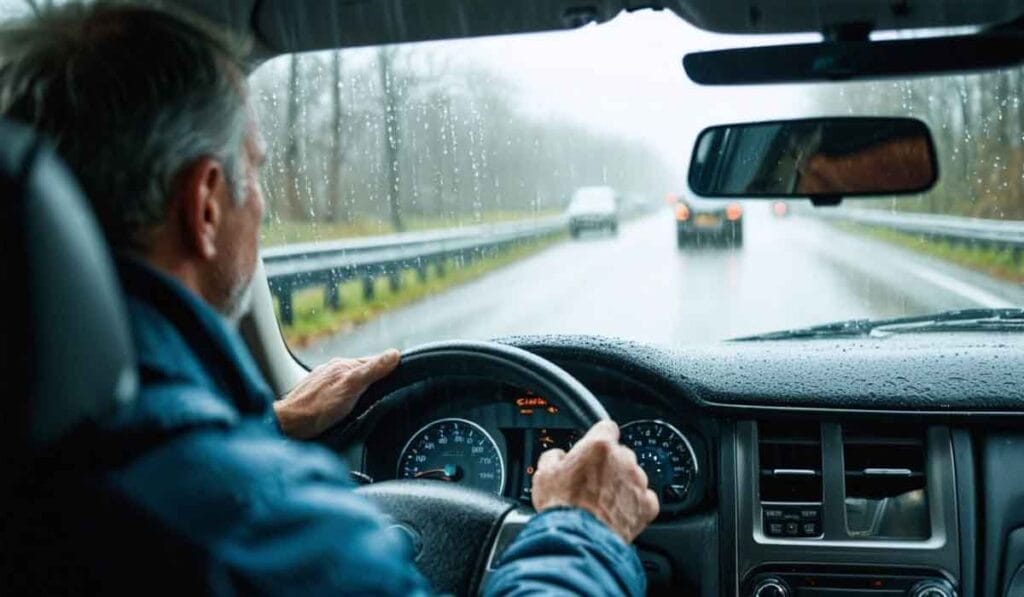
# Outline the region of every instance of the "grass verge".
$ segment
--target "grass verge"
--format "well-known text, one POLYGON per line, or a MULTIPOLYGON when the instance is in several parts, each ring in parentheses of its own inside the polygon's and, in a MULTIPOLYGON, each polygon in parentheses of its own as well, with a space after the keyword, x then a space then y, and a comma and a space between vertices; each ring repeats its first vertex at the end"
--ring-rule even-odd
POLYGON ((840 228, 864 235, 985 273, 993 277, 1017 283, 1024 283, 1024 261, 1020 260, 1011 249, 999 249, 980 246, 972 246, 939 240, 934 240, 914 235, 881 228, 877 228, 848 223, 841 223, 840 228))
MULTIPOLYGON (((294 324, 281 328, 288 345, 294 347, 305 347, 325 337, 346 331, 374 319, 382 314, 444 291, 541 251, 566 238, 564 234, 537 243, 511 249, 496 255, 467 263, 462 263, 452 260, 445 264, 445 274, 440 276, 435 268, 429 268, 426 281, 421 281, 414 270, 403 271, 399 290, 392 291, 387 277, 376 278, 373 299, 364 299, 362 280, 352 280, 339 285, 339 292, 342 308, 336 311, 325 308, 324 288, 311 288, 298 291, 293 295, 294 324)), ((279 316, 279 305, 275 298, 275 310, 279 316)))

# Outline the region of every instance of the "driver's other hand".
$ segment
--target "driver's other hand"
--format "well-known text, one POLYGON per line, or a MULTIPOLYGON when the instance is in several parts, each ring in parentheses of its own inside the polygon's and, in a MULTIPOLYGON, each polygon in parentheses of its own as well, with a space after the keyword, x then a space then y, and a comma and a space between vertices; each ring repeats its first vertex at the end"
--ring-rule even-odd
POLYGON ((377 355, 353 359, 335 358, 315 368, 285 397, 274 403, 275 413, 282 430, 287 436, 297 439, 308 439, 316 436, 328 429, 351 412, 357 400, 370 385, 389 374, 399 364, 400 354, 395 348, 377 355))
POLYGON ((532 480, 532 502, 538 512, 558 506, 577 507, 589 511, 629 544, 658 514, 660 506, 656 494, 647 487, 648 477, 639 465, 632 450, 619 444, 619 428, 614 421, 602 421, 593 426, 581 440, 567 453, 559 449, 552 449, 542 453, 532 480))

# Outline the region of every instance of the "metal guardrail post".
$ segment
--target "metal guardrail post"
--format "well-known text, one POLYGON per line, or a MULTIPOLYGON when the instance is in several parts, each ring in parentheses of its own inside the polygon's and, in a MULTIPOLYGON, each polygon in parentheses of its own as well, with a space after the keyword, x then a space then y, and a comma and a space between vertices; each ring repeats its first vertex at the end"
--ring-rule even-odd
POLYGON ((294 321, 293 296, 290 287, 286 287, 279 290, 277 294, 279 302, 280 318, 283 325, 292 325, 294 321))
POLYGON ((335 280, 327 282, 325 289, 325 307, 329 310, 337 311, 341 309, 342 305, 340 294, 339 282, 335 280))

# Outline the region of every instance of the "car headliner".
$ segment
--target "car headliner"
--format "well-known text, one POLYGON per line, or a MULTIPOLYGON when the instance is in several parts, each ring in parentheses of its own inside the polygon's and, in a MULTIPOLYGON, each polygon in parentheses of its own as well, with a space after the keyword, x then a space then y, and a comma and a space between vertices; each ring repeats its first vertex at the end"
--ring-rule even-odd
POLYGON ((233 29, 252 34, 256 41, 253 59, 259 61, 279 54, 333 48, 567 29, 589 22, 605 22, 622 12, 647 8, 668 9, 699 28, 717 32, 746 34, 769 33, 820 32, 842 25, 868 23, 876 30, 975 26, 1009 22, 1024 13, 1024 0, 588 0, 331 0, 172 0, 233 29))

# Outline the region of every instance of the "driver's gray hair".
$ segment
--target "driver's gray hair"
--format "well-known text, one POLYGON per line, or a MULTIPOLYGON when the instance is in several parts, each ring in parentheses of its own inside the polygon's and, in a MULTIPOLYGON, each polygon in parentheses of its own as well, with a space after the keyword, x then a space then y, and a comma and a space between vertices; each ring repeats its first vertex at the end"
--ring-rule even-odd
POLYGON ((244 201, 245 173, 241 169, 248 120, 244 68, 245 45, 189 16, 152 7, 115 3, 75 4, 45 10, 36 16, 0 25, 0 114, 26 123, 49 136, 79 179, 113 245, 118 249, 146 250, 146 231, 166 220, 169 202, 183 169, 205 156, 222 162, 235 201, 244 201))

